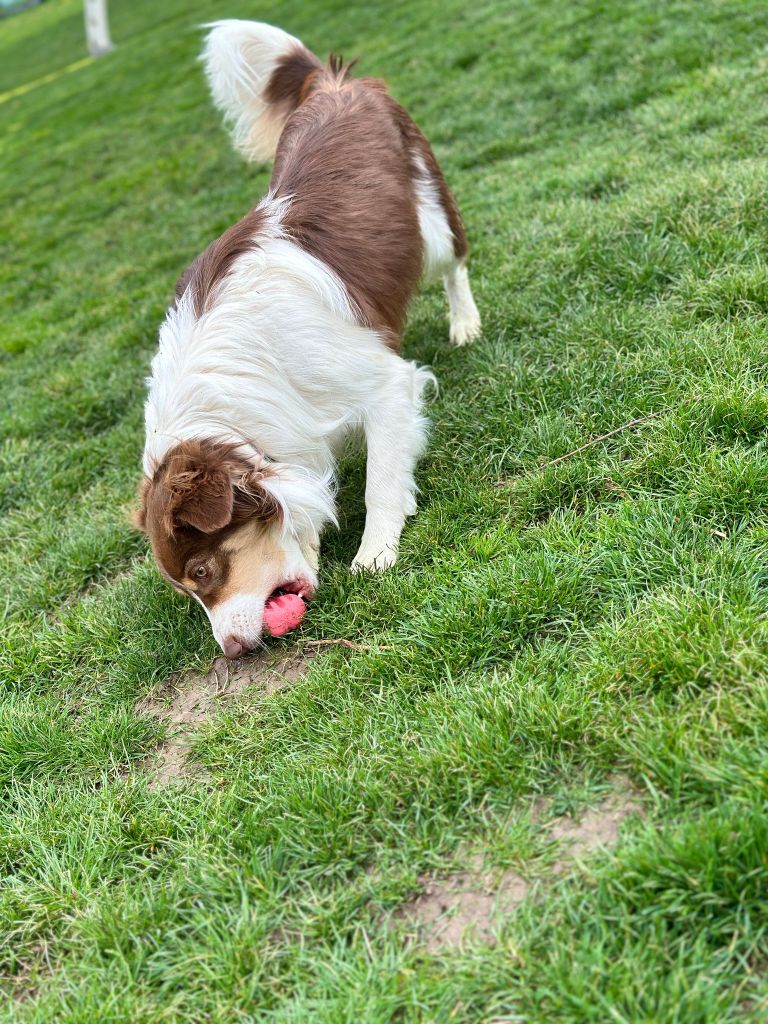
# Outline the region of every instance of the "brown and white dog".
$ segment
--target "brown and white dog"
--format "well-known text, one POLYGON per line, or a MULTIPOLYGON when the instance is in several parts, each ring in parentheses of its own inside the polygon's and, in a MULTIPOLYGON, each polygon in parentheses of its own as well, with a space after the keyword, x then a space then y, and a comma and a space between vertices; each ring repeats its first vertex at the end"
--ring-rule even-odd
POLYGON ((350 433, 362 430, 367 444, 366 525, 352 568, 378 570, 394 564, 405 518, 416 511, 414 468, 425 443, 427 423, 421 412, 422 394, 433 375, 398 355, 407 307, 422 277, 443 276, 450 309, 450 336, 457 346, 474 340, 481 328, 466 271, 467 242, 458 210, 425 137, 378 80, 352 78, 335 58, 324 65, 296 39, 275 26, 232 19, 211 25, 202 57, 215 103, 232 126, 235 147, 250 161, 275 158, 269 192, 246 216, 211 244, 183 274, 162 327, 148 385, 144 471, 136 522, 147 534, 161 573, 173 586, 202 604, 225 655, 235 657, 260 643, 266 602, 282 591, 310 598, 317 585, 319 537, 326 523, 335 521, 334 480, 336 455, 350 433))

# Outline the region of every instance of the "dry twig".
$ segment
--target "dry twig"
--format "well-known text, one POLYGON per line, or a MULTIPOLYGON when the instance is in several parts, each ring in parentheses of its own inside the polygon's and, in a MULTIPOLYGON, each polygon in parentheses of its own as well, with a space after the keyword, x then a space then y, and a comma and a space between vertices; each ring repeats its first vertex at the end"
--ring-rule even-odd
POLYGON ((667 410, 662 410, 640 417, 636 418, 610 431, 592 439, 575 449, 541 465, 540 469, 548 468, 582 452, 626 430, 644 423, 648 421, 664 415, 667 410))
MULTIPOLYGON (((305 641, 305 646, 318 646, 337 645, 342 646, 359 651, 369 651, 373 648, 371 645, 354 642, 346 639, 317 639, 305 641)), ((378 646, 377 650, 391 650, 391 646, 378 646)))

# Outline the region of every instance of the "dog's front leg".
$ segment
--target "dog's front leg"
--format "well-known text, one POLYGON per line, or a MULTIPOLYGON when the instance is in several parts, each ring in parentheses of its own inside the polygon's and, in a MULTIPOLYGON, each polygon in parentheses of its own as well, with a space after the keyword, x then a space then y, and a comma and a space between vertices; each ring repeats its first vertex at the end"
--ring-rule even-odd
POLYGON ((367 444, 366 521, 360 547, 352 563, 352 569, 378 571, 388 568, 396 561, 400 537, 406 517, 416 513, 414 470, 426 440, 427 422, 420 412, 421 394, 426 383, 435 379, 428 372, 393 355, 392 375, 378 391, 364 417, 364 430, 367 444))

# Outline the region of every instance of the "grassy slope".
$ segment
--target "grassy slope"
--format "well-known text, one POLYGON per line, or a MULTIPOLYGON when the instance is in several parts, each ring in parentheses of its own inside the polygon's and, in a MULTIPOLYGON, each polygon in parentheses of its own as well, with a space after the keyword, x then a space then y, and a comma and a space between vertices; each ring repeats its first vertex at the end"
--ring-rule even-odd
MULTIPOLYGON (((3 1021, 340 1021, 717 1022, 765 1019, 768 691, 766 248, 766 12, 761 0, 495 3, 421 0, 355 7, 336 1, 270 5, 112 1, 114 54, 0 105, 3 330, 0 339, 0 531, 5 622, 0 657, 0 871, 0 971, 9 994, 3 1021), (295 689, 219 714, 198 745, 218 788, 154 792, 125 769, 151 749, 156 727, 134 715, 134 702, 173 669, 209 663, 215 651, 199 612, 162 586, 127 523, 141 444, 142 379, 177 270, 262 192, 267 174, 242 167, 227 147, 196 68, 197 23, 222 14, 278 20, 321 52, 361 53, 364 72, 385 75, 433 140, 467 218, 485 337, 472 351, 449 351, 441 294, 432 289, 415 304, 406 349, 435 368, 442 385, 431 448, 421 470, 422 514, 408 529, 398 570, 380 579, 351 579, 346 569, 361 526, 360 463, 347 467, 343 530, 327 538, 324 583, 304 635, 365 639, 371 653, 330 652, 295 689), (552 792, 565 805, 586 797, 619 767, 647 791, 653 815, 588 873, 561 882, 510 919, 498 947, 430 958, 408 949, 381 924, 425 868, 449 869, 460 841, 486 843, 492 863, 529 866, 546 853, 526 814, 533 792, 552 792), (552 468, 540 466, 594 436, 651 411, 662 415, 552 468)), ((82 58, 79 3, 57 0, 0 24, 0 91, 82 58)))

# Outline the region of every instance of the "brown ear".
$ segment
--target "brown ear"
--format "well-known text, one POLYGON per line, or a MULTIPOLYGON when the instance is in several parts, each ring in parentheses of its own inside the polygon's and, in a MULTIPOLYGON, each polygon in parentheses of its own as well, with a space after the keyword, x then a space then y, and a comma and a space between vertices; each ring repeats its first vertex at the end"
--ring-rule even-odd
POLYGON ((139 484, 138 493, 139 507, 133 510, 132 515, 132 520, 137 529, 146 534, 147 501, 150 485, 150 481, 148 477, 144 476, 139 484))
POLYGON ((170 496, 166 510, 166 526, 171 533, 178 525, 187 525, 205 533, 212 533, 226 526, 232 520, 233 506, 233 492, 229 466, 225 464, 214 466, 203 462, 171 467, 165 482, 170 496))

